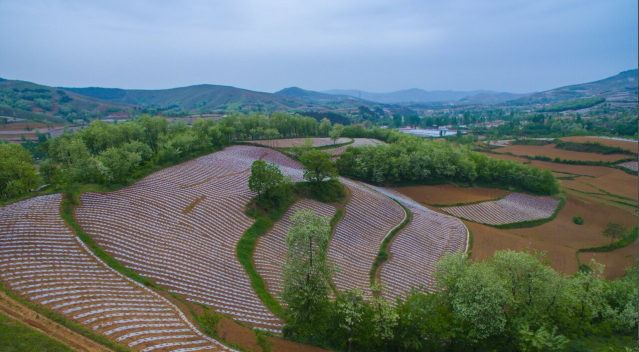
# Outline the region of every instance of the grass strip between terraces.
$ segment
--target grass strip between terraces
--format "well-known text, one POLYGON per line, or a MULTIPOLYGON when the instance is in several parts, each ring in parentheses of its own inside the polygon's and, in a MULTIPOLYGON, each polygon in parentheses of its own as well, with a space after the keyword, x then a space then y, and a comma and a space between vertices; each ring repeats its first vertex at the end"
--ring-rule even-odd
MULTIPOLYGON (((62 217, 72 229, 75 233, 95 255, 107 265, 121 274, 139 283, 165 293, 188 308, 193 318, 197 323, 198 327, 207 335, 228 346, 243 351, 249 351, 241 347, 228 341, 224 337, 217 334, 213 334, 201 321, 197 315, 185 300, 173 293, 168 291, 151 280, 134 272, 130 269, 124 266, 105 252, 94 242, 92 238, 85 233, 76 221, 74 215, 74 209, 79 203, 78 199, 79 193, 65 194, 61 205, 62 209, 62 217)), ((84 332, 65 325, 71 329, 100 343, 117 351, 133 351, 129 349, 116 344, 100 335, 93 334, 92 332, 85 329, 90 334, 96 335, 101 340, 96 340, 84 332), (110 347, 112 345, 117 347, 110 347)), ((35 306, 47 311, 45 307, 35 306)), ((239 323, 226 315, 230 319, 237 323, 239 323)), ((75 323, 69 321, 70 325, 75 323)), ((0 283, 0 288, 4 287, 0 283)), ((46 316, 54 320, 54 318, 46 316)))
MULTIPOLYGON (((269 310, 282 319, 285 320, 285 310, 267 289, 263 279, 254 266, 253 256, 259 237, 267 233, 292 205, 296 203, 302 197, 298 194, 278 206, 267 214, 253 207, 255 203, 256 199, 251 200, 245 211, 246 215, 257 220, 244 233, 237 245, 237 253, 238 259, 245 269, 250 279, 253 288, 260 299, 269 310)), ((343 211, 339 208, 333 217, 330 221, 331 233, 332 234, 337 224, 343 215, 343 211)), ((303 185, 298 184, 295 192, 299 192, 303 189, 303 185)), ((329 284, 336 293, 336 289, 330 281, 329 284)))
POLYGON ((463 217, 459 217, 459 218, 467 221, 481 224, 489 226, 500 229, 507 229, 526 228, 539 226, 543 224, 551 221, 555 219, 560 210, 564 207, 566 201, 565 196, 559 196, 560 201, 558 205, 552 215, 546 218, 531 220, 524 221, 511 223, 501 224, 490 224, 474 221, 470 219, 463 217))
POLYGON ((45 333, 37 329, 16 320, 4 314, 0 310, 0 340, 2 344, 0 351, 35 351, 60 352, 72 352, 75 351, 65 344, 51 337, 45 333))
POLYGON ((238 259, 245 269, 250 279, 253 288, 260 299, 269 310, 282 319, 284 319, 285 310, 267 289, 264 281, 255 268, 253 260, 253 254, 259 237, 267 233, 283 215, 298 199, 298 197, 293 197, 277 207, 267 214, 261 212, 255 208, 251 207, 254 201, 250 202, 245 212, 247 216, 254 218, 256 220, 251 227, 248 228, 238 242, 237 247, 237 253, 238 259))
POLYGON ((412 215, 408 208, 407 208, 401 203, 392 197, 388 197, 401 206, 405 212, 405 217, 403 221, 389 232, 382 242, 379 252, 372 266, 370 273, 370 279, 371 285, 373 285, 377 271, 388 259, 388 254, 387 249, 388 245, 398 232, 400 231, 410 222, 412 215))

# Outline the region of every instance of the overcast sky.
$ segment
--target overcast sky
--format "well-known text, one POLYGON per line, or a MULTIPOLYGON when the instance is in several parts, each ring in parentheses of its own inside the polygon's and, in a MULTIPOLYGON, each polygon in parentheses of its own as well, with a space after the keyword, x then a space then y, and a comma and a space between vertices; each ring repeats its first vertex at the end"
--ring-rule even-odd
POLYGON ((497 0, 400 1, 396 0, 323 0, 319 1, 255 0, 164 1, 158 0, 63 1, 49 0, 0 0, 0 77, 24 80, 54 86, 80 87, 93 86, 150 89, 167 88, 205 83, 225 85, 270 92, 291 86, 314 90, 340 88, 384 92, 410 88, 433 90, 466 90, 485 89, 520 93, 545 90, 560 86, 598 80, 638 66, 638 0, 541 0, 531 1, 497 0))

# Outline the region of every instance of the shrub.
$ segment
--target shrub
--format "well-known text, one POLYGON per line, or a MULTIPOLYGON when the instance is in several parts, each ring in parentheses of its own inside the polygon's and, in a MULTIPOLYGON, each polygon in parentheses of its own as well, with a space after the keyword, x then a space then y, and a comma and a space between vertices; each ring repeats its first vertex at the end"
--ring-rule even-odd
POLYGON ((580 216, 575 216, 574 218, 573 216, 573 221, 575 224, 582 225, 584 222, 583 218, 579 217, 580 216))

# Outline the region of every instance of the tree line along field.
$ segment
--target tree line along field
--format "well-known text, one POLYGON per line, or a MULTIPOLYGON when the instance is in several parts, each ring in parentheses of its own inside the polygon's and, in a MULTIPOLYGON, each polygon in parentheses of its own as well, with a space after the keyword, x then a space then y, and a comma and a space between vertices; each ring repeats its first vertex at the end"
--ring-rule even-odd
MULTIPOLYGON (((74 211, 78 224, 107 253, 122 264, 190 302, 206 305, 238 321, 263 330, 280 333, 283 321, 265 307, 253 290, 246 274, 235 254, 236 243, 253 221, 244 214, 244 207, 254 195, 247 186, 250 165, 255 159, 277 163, 285 173, 300 181, 302 173, 299 163, 274 150, 247 146, 236 146, 155 173, 129 187, 110 193, 85 193, 80 198, 81 205, 74 211)), ((117 274, 99 262, 65 226, 59 217, 60 195, 38 197, 2 208, 5 230, 2 234, 3 281, 21 295, 87 325, 112 340, 129 344, 131 348, 147 351, 200 343, 221 349, 217 342, 206 339, 167 301, 117 274), (18 259, 17 253, 27 252, 31 257, 18 259), (128 292, 123 297, 113 297, 115 291, 128 292), (57 257, 61 254, 69 258, 63 261, 57 257)), ((389 285, 388 298, 403 296, 415 285, 431 289, 433 264, 446 253, 467 250, 468 232, 458 220, 429 210, 398 194, 379 188, 368 187, 358 182, 342 179, 350 194, 350 199, 344 208, 344 216, 335 228, 328 256, 340 269, 332 279, 338 290, 369 286, 371 267, 384 238, 408 216, 391 195, 410 208, 415 222, 399 233, 389 261, 382 268, 381 279, 389 285), (417 265, 405 271, 412 263, 417 265)), ((277 293, 280 257, 288 220, 285 216, 258 244, 255 255, 255 264, 273 292, 277 293)), ((321 215, 333 216, 334 207, 303 199, 292 208, 316 209, 321 215)))

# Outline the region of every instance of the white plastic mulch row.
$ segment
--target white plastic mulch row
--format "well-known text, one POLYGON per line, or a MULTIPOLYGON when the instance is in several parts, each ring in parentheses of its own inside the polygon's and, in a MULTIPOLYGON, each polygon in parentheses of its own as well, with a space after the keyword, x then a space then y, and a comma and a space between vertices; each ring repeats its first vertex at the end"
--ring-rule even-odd
POLYGON ((541 197, 528 195, 517 193, 512 193, 507 196, 497 201, 488 201, 470 205, 439 208, 452 215, 481 223, 492 225, 497 225, 527 221, 548 218, 553 214, 560 201, 551 197, 541 197))
POLYGON ((295 161, 271 149, 247 146, 233 146, 221 151, 155 173, 127 188, 106 194, 84 193, 75 215, 80 225, 106 252, 126 266, 155 281, 169 290, 190 300, 202 303, 256 327, 279 333, 283 322, 265 307, 253 289, 249 278, 236 256, 236 246, 245 231, 255 222, 244 214, 245 207, 255 194, 248 189, 251 162, 260 159, 280 165, 283 173, 291 175, 294 181, 302 179, 301 166, 295 161))
POLYGON ((288 231, 292 223, 291 217, 299 210, 310 210, 314 211, 316 216, 320 216, 332 218, 336 211, 333 206, 313 200, 307 199, 301 199, 287 210, 282 217, 269 232, 259 238, 254 253, 254 263, 257 271, 264 280, 270 293, 275 296, 281 292, 282 288, 282 267, 286 261, 287 247, 285 243, 288 231))
POLYGON ((345 209, 343 218, 337 226, 326 256, 339 267, 339 271, 333 276, 333 282, 338 290, 343 291, 358 288, 362 288, 366 294, 370 294, 370 271, 384 239, 390 231, 401 223, 407 214, 398 204, 388 197, 369 188, 360 183, 344 179, 339 179, 350 191, 352 196, 345 209))
POLYGON ((468 230, 462 222, 451 216, 435 212, 399 193, 384 188, 369 186, 377 191, 395 199, 403 204, 411 212, 411 220, 395 237, 388 249, 389 259, 380 267, 380 280, 386 284, 385 298, 394 303, 398 297, 404 299, 412 287, 424 289, 431 292, 435 290, 435 284, 433 276, 436 262, 448 253, 463 252, 467 251, 469 237, 468 230))
POLYGON ((617 165, 630 169, 636 171, 638 171, 638 161, 628 161, 630 162, 626 162, 618 164, 617 165))
POLYGON ((0 277, 7 286, 22 296, 53 311, 60 313, 117 342, 140 351, 171 351, 187 347, 192 350, 211 351, 228 350, 223 345, 199 332, 173 304, 157 294, 116 272, 94 256, 65 224, 60 215, 61 196, 57 194, 33 198, 0 208, 0 277))

